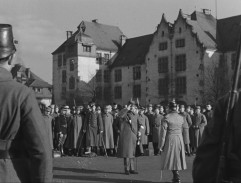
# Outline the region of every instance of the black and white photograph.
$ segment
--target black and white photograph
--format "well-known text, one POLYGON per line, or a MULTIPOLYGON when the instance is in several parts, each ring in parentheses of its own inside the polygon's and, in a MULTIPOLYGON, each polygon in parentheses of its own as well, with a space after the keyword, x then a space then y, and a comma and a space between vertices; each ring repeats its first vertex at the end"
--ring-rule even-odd
POLYGON ((74 182, 89 183, 241 183, 241 101, 239 97, 241 85, 241 0, 57 0, 1 0, 0 13, 0 183, 70 183, 74 182))

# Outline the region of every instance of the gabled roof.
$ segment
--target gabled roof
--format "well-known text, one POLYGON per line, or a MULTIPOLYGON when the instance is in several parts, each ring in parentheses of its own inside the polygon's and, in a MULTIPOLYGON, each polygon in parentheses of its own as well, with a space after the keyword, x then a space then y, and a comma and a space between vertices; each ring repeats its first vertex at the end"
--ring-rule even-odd
MULTIPOLYGON (((196 37, 197 41, 205 47, 208 48, 216 48, 216 20, 211 14, 207 14, 202 12, 194 11, 190 16, 186 16, 182 14, 181 10, 180 9, 179 16, 180 16, 186 21, 187 25, 188 25, 191 27, 193 35, 196 37)), ((175 27, 175 22, 174 25, 175 27)))
POLYGON ((153 38, 153 34, 149 34, 151 35, 145 35, 140 37, 130 38, 132 39, 127 39, 126 42, 118 54, 118 55, 111 66, 112 68, 115 67, 124 66, 137 65, 144 64, 145 62, 145 57, 148 51, 153 38))
POLYGON ((17 64, 12 68, 11 72, 14 79, 15 78, 17 77, 17 73, 20 72, 21 72, 21 76, 25 78, 26 78, 26 82, 25 85, 29 87, 44 88, 52 88, 52 85, 51 85, 42 79, 32 72, 30 70, 30 78, 28 78, 27 74, 27 70, 23 65, 17 64))
MULTIPOLYGON (((86 36, 90 37, 93 41, 93 42, 97 47, 97 49, 104 50, 117 51, 120 44, 120 36, 123 35, 122 31, 116 26, 107 25, 98 23, 99 22, 93 22, 83 21, 79 24, 85 26, 85 28, 84 35, 82 32, 81 36, 86 36)), ((81 26, 78 26, 78 30, 67 40, 52 53, 53 54, 60 53, 65 51, 65 47, 69 45, 74 44, 76 41, 75 37, 79 32, 79 27, 81 26)))
POLYGON ((226 52, 227 51, 236 51, 238 44, 239 38, 241 31, 241 15, 237 15, 239 16, 228 17, 230 18, 219 19, 217 23, 218 42, 218 48, 222 51, 226 52))

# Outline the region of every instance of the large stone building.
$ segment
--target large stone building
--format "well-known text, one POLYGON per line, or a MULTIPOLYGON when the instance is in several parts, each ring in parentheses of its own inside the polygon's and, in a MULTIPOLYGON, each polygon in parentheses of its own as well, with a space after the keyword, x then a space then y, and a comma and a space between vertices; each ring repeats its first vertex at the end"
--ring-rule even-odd
POLYGON ((112 43, 117 43, 114 47, 106 49, 102 49, 103 41, 100 45, 95 40, 95 36, 90 34, 88 31, 96 33, 96 26, 105 26, 94 22, 82 22, 78 28, 78 31, 74 34, 62 45, 53 53, 53 73, 54 93, 56 101, 60 102, 64 102, 65 97, 76 98, 78 92, 82 97, 84 93, 84 88, 80 81, 83 80, 88 84, 92 83, 95 93, 95 98, 99 104, 105 104, 114 102, 123 105, 127 103, 130 99, 138 100, 141 105, 164 103, 174 98, 181 103, 192 104, 204 104, 209 101, 214 102, 223 94, 229 90, 235 62, 237 47, 240 31, 241 16, 230 17, 223 19, 216 19, 211 15, 210 10, 205 9, 201 12, 195 11, 189 15, 185 14, 180 10, 174 23, 167 22, 164 13, 155 33, 125 40, 121 31, 115 27, 117 31, 115 39, 112 43), (108 54, 111 59, 106 63, 107 58, 102 62, 103 57, 99 55, 108 54), (68 53, 75 44, 77 47, 75 53, 71 55, 68 53), (87 53, 82 51, 86 45, 91 47, 91 51, 87 53), (71 82, 71 78, 78 83, 73 87, 68 86, 71 82), (69 71, 69 64, 74 63, 73 67, 73 71, 69 71))
POLYGON ((79 103, 86 103, 91 100, 101 99, 103 93, 101 89, 105 84, 110 86, 109 82, 110 74, 108 70, 108 63, 125 41, 125 37, 119 28, 115 26, 106 25, 98 23, 96 19, 91 22, 82 21, 78 27, 78 30, 72 34, 72 31, 67 31, 67 40, 52 53, 53 57, 53 90, 55 103, 60 105, 65 104, 73 105, 79 103))

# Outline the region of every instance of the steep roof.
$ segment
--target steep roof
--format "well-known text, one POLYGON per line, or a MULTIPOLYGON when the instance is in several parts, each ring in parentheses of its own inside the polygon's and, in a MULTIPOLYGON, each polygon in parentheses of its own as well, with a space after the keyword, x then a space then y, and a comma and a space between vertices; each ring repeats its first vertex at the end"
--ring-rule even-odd
POLYGON ((34 87, 39 88, 37 87, 44 88, 52 88, 52 85, 51 85, 42 79, 32 72, 30 70, 30 78, 28 78, 27 73, 27 69, 22 65, 17 64, 12 68, 11 72, 13 76, 13 78, 16 78, 17 77, 17 73, 20 72, 21 72, 21 76, 27 78, 27 80, 25 84, 26 86, 31 87, 29 86, 34 87))
POLYGON ((140 37, 130 38, 132 39, 127 39, 126 42, 118 54, 111 67, 126 66, 141 64, 145 63, 145 57, 148 51, 153 38, 153 34, 149 34, 151 35, 145 35, 140 37))
POLYGON ((199 43, 203 44, 204 47, 209 48, 216 48, 216 20, 211 14, 207 14, 202 12, 194 11, 189 17, 185 17, 185 19, 188 25, 191 26, 192 30, 192 32, 196 37, 197 38, 199 43))
MULTIPOLYGON (((86 36, 90 37, 93 41, 93 42, 97 47, 97 49, 115 51, 117 51, 120 44, 120 36, 123 35, 122 31, 116 26, 107 25, 98 23, 99 22, 93 22, 83 21, 79 24, 86 27, 85 28, 84 34, 80 35, 82 36, 86 36)), ((79 33, 79 30, 78 29, 73 35, 60 46, 55 50, 52 54, 60 53, 65 51, 65 46, 71 45, 72 44, 76 42, 75 36, 79 33)), ((79 29, 79 25, 78 28, 79 29)))
POLYGON ((241 32, 241 15, 237 16, 235 16, 218 20, 217 24, 218 42, 218 48, 222 51, 226 52, 227 51, 236 51, 238 44, 239 37, 241 32))

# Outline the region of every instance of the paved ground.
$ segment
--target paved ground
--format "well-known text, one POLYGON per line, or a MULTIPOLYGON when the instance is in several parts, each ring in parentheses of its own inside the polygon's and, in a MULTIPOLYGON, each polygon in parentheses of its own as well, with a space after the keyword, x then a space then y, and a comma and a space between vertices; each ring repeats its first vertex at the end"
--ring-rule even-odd
MULTIPOLYGON (((137 175, 125 175, 123 165, 123 159, 114 157, 106 157, 100 156, 98 157, 89 158, 87 157, 66 157, 58 158, 54 159, 54 182, 64 183, 67 182, 101 183, 125 183, 123 182, 142 183, 171 182, 172 177, 172 173, 169 171, 163 171, 161 177, 160 164, 160 156, 145 156, 137 158, 137 171, 140 173, 137 175)), ((187 157, 186 160, 188 169, 180 172, 182 182, 192 182, 191 171, 192 167, 193 157, 187 157)))

